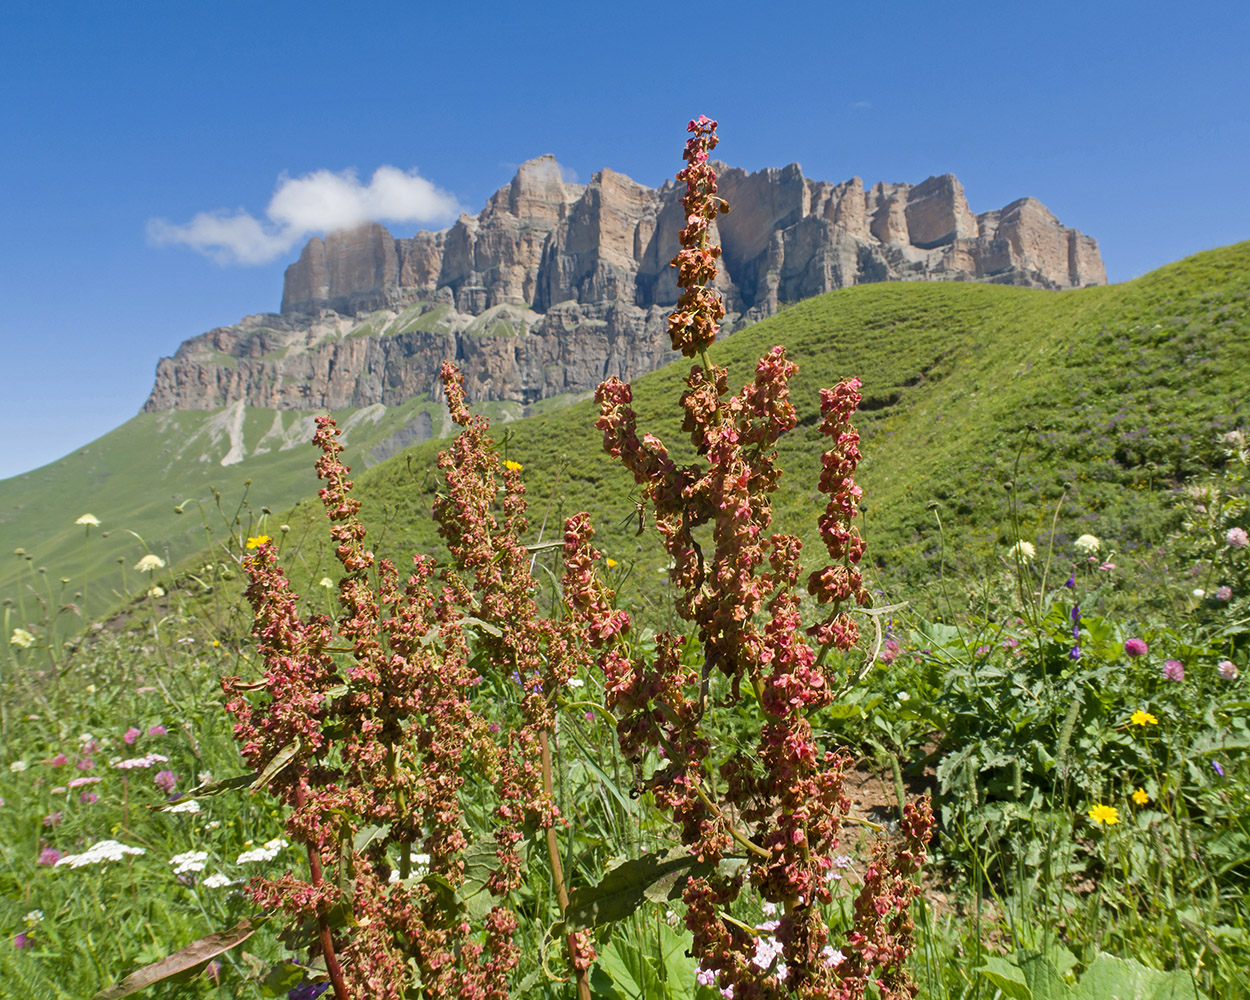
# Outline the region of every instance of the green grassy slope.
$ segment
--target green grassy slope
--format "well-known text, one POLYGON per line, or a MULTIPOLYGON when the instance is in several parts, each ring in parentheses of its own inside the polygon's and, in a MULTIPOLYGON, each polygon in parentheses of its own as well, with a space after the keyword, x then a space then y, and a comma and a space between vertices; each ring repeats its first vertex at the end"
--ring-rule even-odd
MULTIPOLYGON (((310 447, 312 414, 243 408, 241 414, 229 409, 141 414, 71 455, 32 472, 0 482, 0 596, 21 601, 28 611, 35 606, 36 594, 51 594, 55 600, 74 600, 87 579, 86 598, 75 602, 90 616, 116 603, 115 590, 140 583, 131 568, 148 547, 171 563, 205 546, 201 508, 189 502, 179 516, 174 507, 194 499, 209 508, 215 525, 223 524, 214 507, 213 490, 221 491, 224 511, 232 518, 246 494, 248 508, 241 511, 243 530, 266 506, 279 515, 296 500, 316 490, 318 484, 311 464, 316 455, 310 447), (102 521, 84 548, 85 530, 74 521, 87 512, 102 521), (243 459, 222 465, 233 449, 243 459)), ((356 454, 369 453, 425 410, 440 433, 445 423, 441 407, 426 400, 413 400, 400 407, 342 411, 336 414, 356 454)))
MULTIPOLYGON (((1125 559, 1160 540, 1171 512, 1169 489, 1219 455, 1215 435, 1250 420, 1245 391, 1250 362, 1250 242, 1194 256, 1122 285, 1058 293, 986 285, 905 283, 861 286, 809 300, 716 345, 713 359, 730 366, 732 386, 750 378, 755 357, 779 343, 801 367, 792 387, 802 422, 780 447, 786 476, 778 501, 780 526, 816 544, 816 518, 824 503, 815 488, 822 439, 816 431, 817 389, 852 374, 864 380, 862 482, 870 560, 885 583, 914 589, 936 576, 940 544, 935 509, 946 530, 946 566, 967 569, 999 554, 1008 542, 1005 483, 1013 482, 1022 513, 1021 533, 1045 552, 1056 499, 1068 489, 1053 539, 1058 558, 1071 559, 1070 540, 1086 532, 1099 535, 1125 559), (1013 473, 1014 456, 1023 447, 1019 473, 1013 473)), ((633 481, 603 453, 592 402, 512 424, 501 447, 525 467, 535 527, 549 511, 548 539, 569 512, 590 510, 605 553, 634 569, 625 594, 642 599, 662 585, 661 555, 652 530, 637 538, 633 481)), ((359 493, 373 528, 386 527, 379 549, 396 556, 439 547, 428 513, 438 442, 427 442, 359 476, 359 493)), ((687 365, 677 364, 633 383, 641 431, 653 431, 672 448, 680 443, 678 396, 687 365)), ((317 507, 305 504, 299 516, 313 523, 317 507)))
MULTIPOLYGON (((1105 539, 1125 557, 1146 560, 1170 518, 1170 488, 1218 456, 1214 436, 1250 420, 1244 385, 1250 366, 1250 242, 1194 256, 1123 285, 1060 293, 963 283, 864 285, 801 303, 714 346, 713 358, 729 365, 734 386, 752 377, 754 358, 779 343, 801 367, 792 387, 802 422, 780 445, 786 476, 777 499, 780 526, 814 544, 822 499, 815 489, 822 439, 815 431, 817 390, 851 374, 864 380, 862 483, 870 559, 881 583, 915 590, 935 577, 939 560, 938 515, 945 525, 947 572, 976 567, 1007 545, 1005 484, 1013 480, 1022 516, 1022 536, 1046 546, 1055 500, 1069 488, 1055 531, 1056 552, 1066 560, 1070 540, 1088 531, 1105 539), (1011 467, 1023 447, 1019 473, 1011 467)), ((105 606, 144 549, 124 528, 140 533, 155 552, 178 559, 203 547, 203 525, 193 505, 179 518, 173 506, 191 497, 208 502, 215 486, 232 513, 250 480, 250 509, 272 508, 271 528, 294 499, 316 495, 312 448, 300 446, 253 454, 280 416, 290 441, 300 414, 247 411, 242 430, 244 461, 223 467, 219 462, 230 446, 224 412, 143 414, 72 456, 0 486, 0 597, 50 586, 71 597, 83 580, 83 531, 73 520, 89 510, 105 523, 91 534, 88 611, 105 606), (7 555, 21 546, 32 559, 7 555)), ((603 452, 593 403, 585 402, 495 428, 502 449, 525 466, 535 529, 547 517, 546 539, 557 537, 562 517, 585 508, 594 516, 600 547, 630 573, 625 599, 645 600, 663 585, 661 553, 652 530, 637 537, 633 481, 603 452)), ((428 514, 440 444, 431 440, 358 475, 360 496, 378 549, 399 559, 440 546, 428 514)), ((682 454, 678 398, 688 366, 680 363, 634 382, 640 425, 682 454)), ((350 412, 336 414, 342 423, 355 417, 345 458, 360 472, 374 448, 425 408, 442 428, 442 412, 426 401, 412 401, 372 422, 350 412)), ((289 515, 299 534, 320 524, 315 499, 289 515)), ((495 418, 516 415, 491 406, 495 418)))

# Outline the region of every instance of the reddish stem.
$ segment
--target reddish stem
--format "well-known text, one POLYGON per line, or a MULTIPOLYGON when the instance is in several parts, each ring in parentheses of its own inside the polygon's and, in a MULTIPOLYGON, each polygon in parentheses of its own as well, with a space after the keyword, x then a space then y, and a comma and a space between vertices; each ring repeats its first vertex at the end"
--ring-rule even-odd
MULTIPOLYGON (((326 968, 334 988, 336 1000, 351 1000, 342 968, 338 961, 334 948, 330 928, 324 914, 318 911, 317 920, 320 947, 326 962, 326 968)), ((323 884, 322 869, 319 849, 314 844, 307 844, 312 884, 318 887, 323 884)), ((302 808, 305 802, 304 788, 302 784, 295 787, 296 808, 302 808)))

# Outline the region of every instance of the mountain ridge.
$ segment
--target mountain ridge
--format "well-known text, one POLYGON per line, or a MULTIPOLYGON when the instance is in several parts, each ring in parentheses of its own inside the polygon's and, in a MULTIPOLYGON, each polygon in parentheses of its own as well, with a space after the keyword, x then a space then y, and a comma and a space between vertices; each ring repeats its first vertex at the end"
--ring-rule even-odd
MULTIPOLYGON (((630 379, 673 360, 663 331, 678 290, 669 266, 684 219, 675 182, 652 189, 606 167, 584 185, 566 183, 556 158, 546 154, 521 165, 512 181, 494 194, 477 216, 463 215, 449 228, 398 239, 377 222, 310 240, 285 274, 281 313, 252 316, 185 341, 172 358, 161 359, 145 410, 211 409, 236 402, 279 409, 318 409, 397 404, 418 395, 436 393, 439 362, 452 357, 464 368, 469 400, 532 403, 556 395, 589 391, 608 374, 630 379)), ((725 251, 718 286, 726 302, 726 334, 774 314, 784 305, 851 285, 896 280, 969 280, 1057 290, 1107 282, 1096 240, 1062 224, 1037 199, 1020 198, 1001 209, 973 215, 959 180, 947 173, 915 185, 879 183, 866 190, 858 177, 838 184, 805 178, 798 164, 752 172, 718 163, 720 192, 732 206, 713 235, 725 251)))

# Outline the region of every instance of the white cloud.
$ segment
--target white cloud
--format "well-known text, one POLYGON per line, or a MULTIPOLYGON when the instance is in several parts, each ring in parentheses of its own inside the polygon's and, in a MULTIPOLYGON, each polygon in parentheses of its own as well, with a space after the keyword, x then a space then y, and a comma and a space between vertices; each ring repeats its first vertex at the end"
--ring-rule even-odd
POLYGON ((461 209, 456 199, 413 171, 406 172, 390 165, 377 168, 368 184, 362 184, 352 169, 338 173, 323 169, 298 177, 281 176, 262 221, 245 211, 200 212, 188 223, 176 224, 162 218, 151 218, 146 226, 149 241, 158 246, 185 245, 222 264, 263 265, 284 254, 310 235, 348 228, 370 221, 429 225, 453 220, 461 209))

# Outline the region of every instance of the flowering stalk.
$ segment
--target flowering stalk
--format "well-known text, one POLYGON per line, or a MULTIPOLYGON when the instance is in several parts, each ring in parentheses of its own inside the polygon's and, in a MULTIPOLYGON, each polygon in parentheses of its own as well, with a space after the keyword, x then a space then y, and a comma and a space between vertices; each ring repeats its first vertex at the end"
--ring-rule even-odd
MULTIPOLYGON (((838 967, 825 958, 829 931, 819 907, 832 901, 829 880, 848 802, 841 790, 848 756, 817 747, 809 717, 831 702, 836 678, 824 665, 829 650, 850 651, 859 637, 848 608, 870 604, 858 567, 865 545, 853 524, 861 492, 853 477, 860 455, 851 416, 860 400, 856 378, 821 393, 822 432, 830 438, 819 487, 830 499, 818 525, 831 562, 806 576, 806 590, 827 609, 821 620, 804 629, 799 609, 800 541, 790 534, 767 533, 772 521, 771 496, 780 481, 775 442, 797 422, 788 384, 796 369, 779 346, 758 362, 753 380, 730 397, 727 369, 711 364, 706 355, 725 310, 712 287, 720 248, 708 245, 708 224, 729 207, 718 196, 707 154, 716 145, 715 122, 703 117, 689 123, 685 159, 687 227, 681 233, 682 248, 672 262, 684 291, 669 326, 674 349, 704 362, 691 369, 681 401, 686 431, 701 462, 678 467, 659 438, 637 431, 630 386, 612 377, 597 390, 605 448, 632 472, 650 506, 671 566, 680 615, 695 625, 704 660, 700 671, 683 664, 684 641, 667 633, 658 637, 653 662, 630 656, 621 637, 628 627, 590 571, 566 585, 566 594, 597 648, 622 753, 639 767, 650 749, 666 761, 644 784, 681 829, 681 839, 698 859, 718 863, 746 844, 746 876, 726 868, 688 882, 684 893, 695 952, 737 998, 791 995, 856 1000, 875 977, 885 998, 912 996, 902 965, 910 946, 906 913, 913 892, 909 877, 922 861, 932 819, 926 802, 908 807, 903 843, 893 854, 880 848, 843 945, 855 959, 838 967), (718 762, 703 728, 711 676, 725 675, 734 701, 748 688, 758 702, 763 720, 754 754, 739 749, 718 762), (766 901, 785 907, 775 933, 781 949, 765 964, 774 975, 762 975, 755 938, 725 912, 749 880, 766 901)), ((566 541, 584 564, 594 564, 588 525, 576 525, 566 541)))

